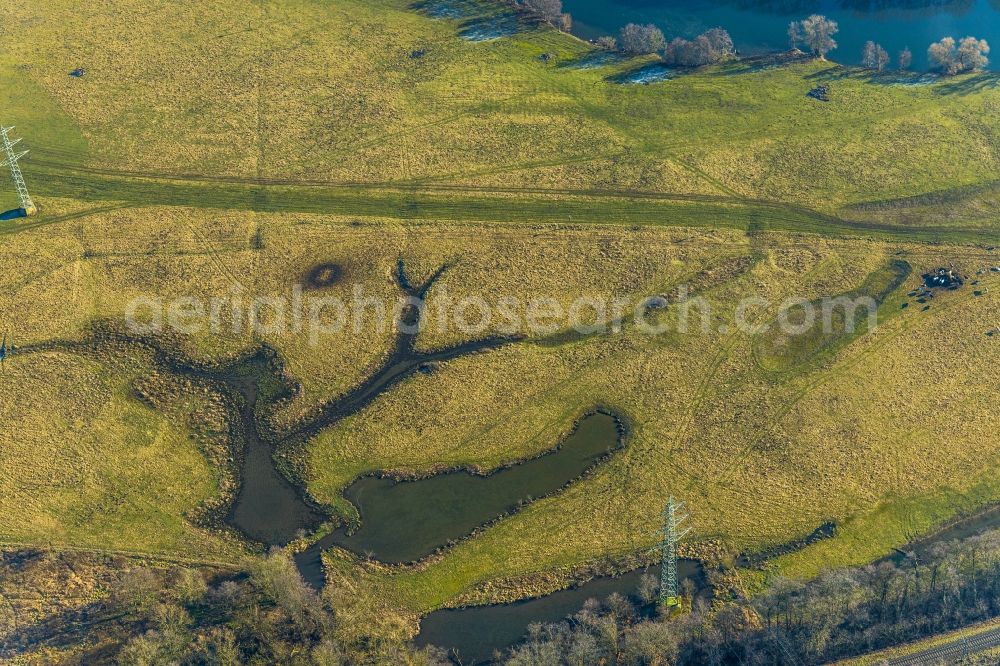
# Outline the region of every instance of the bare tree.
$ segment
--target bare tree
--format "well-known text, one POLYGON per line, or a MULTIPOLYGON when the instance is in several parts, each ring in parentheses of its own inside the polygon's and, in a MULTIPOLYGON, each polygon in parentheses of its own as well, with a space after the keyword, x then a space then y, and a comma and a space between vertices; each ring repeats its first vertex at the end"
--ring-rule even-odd
POLYGON ((899 53, 898 60, 898 68, 903 71, 908 70, 912 63, 912 53, 908 47, 906 47, 899 53))
POLYGON ((789 27, 789 35, 792 42, 802 41, 810 48, 813 53, 824 60, 827 53, 837 47, 837 42, 831 37, 839 31, 838 23, 821 15, 813 15, 799 22, 793 22, 789 27))
POLYGON ((631 55, 640 55, 651 54, 661 50, 666 46, 666 41, 661 31, 653 24, 641 25, 630 23, 621 29, 618 43, 624 52, 631 55))
POLYGON ((961 71, 966 72, 977 71, 984 68, 988 65, 989 61, 987 57, 990 51, 990 46, 986 40, 979 40, 974 37, 969 36, 962 39, 958 48, 957 56, 961 71))
POLYGON ((873 41, 869 40, 865 44, 863 48, 862 59, 862 65, 866 68, 871 69, 875 68, 877 44, 873 41))
POLYGON ((736 51, 734 43, 728 31, 720 27, 716 27, 708 30, 702 35, 708 42, 710 50, 711 62, 720 62, 736 56, 736 51))
POLYGON ((890 61, 890 57, 887 51, 882 47, 878 45, 877 54, 877 71, 881 72, 885 70, 888 65, 890 61))
POLYGON ((958 66, 956 44, 954 38, 950 37, 946 37, 938 42, 931 44, 928 50, 928 57, 931 63, 950 75, 956 74, 959 70, 958 66))

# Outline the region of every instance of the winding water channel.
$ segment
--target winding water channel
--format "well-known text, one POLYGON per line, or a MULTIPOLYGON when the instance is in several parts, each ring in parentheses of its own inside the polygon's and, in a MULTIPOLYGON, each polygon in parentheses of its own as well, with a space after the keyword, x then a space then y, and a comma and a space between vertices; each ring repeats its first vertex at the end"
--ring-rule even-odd
MULTIPOLYGON (((626 442, 621 424, 612 414, 598 411, 586 415, 558 448, 486 475, 458 469, 408 482, 374 475, 357 479, 343 493, 358 509, 361 524, 352 531, 339 528, 294 557, 304 579, 319 589, 324 583, 321 553, 335 545, 394 564, 416 561, 533 501, 556 491, 587 473, 626 442)), ((377 371, 345 395, 322 406, 317 413, 281 435, 261 431, 263 412, 291 393, 276 352, 264 346, 251 356, 220 367, 200 368, 161 349, 157 343, 112 333, 105 340, 153 351, 156 365, 177 374, 214 383, 233 401, 235 419, 231 426, 233 440, 242 443, 239 490, 226 521, 254 541, 268 545, 283 545, 325 523, 330 516, 276 467, 274 454, 297 444, 368 405, 382 393, 430 363, 452 359, 511 343, 513 339, 484 339, 433 352, 415 351, 416 329, 402 325, 392 351, 377 371)), ((522 639, 529 623, 558 621, 576 612, 588 598, 603 599, 612 593, 634 595, 643 572, 637 571, 620 576, 596 578, 579 586, 542 597, 512 603, 435 611, 424 618, 416 643, 445 646, 466 664, 483 662, 522 639)), ((932 541, 966 536, 1000 524, 1000 509, 994 509, 950 524, 946 529, 912 545, 919 555, 932 541)), ((753 566, 754 560, 791 551, 832 535, 836 527, 829 522, 805 538, 756 557, 741 557, 741 566, 753 566)), ((55 350, 89 354, 102 342, 100 333, 85 342, 52 342, 24 348, 21 353, 55 350)), ((687 560, 681 564, 681 576, 694 582, 697 591, 707 590, 699 563, 687 560)), ((397 276, 402 292, 423 298, 441 271, 416 288, 407 282, 401 265, 397 276)), ((414 323, 415 312, 404 313, 404 324, 414 323)))
MULTIPOLYGON (((523 639, 530 623, 551 623, 560 621, 580 610, 588 599, 603 601, 613 593, 635 598, 640 580, 647 570, 638 570, 618 576, 596 578, 576 587, 560 591, 541 597, 519 601, 514 603, 441 610, 427 615, 421 623, 421 630, 415 641, 418 646, 433 645, 446 647, 459 663, 466 665, 487 663, 491 660, 494 650, 503 651, 523 639)), ((707 590, 702 569, 696 561, 681 560, 677 570, 682 579, 693 581, 697 590, 707 590)), ((650 574, 657 575, 658 571, 649 570, 650 574)))

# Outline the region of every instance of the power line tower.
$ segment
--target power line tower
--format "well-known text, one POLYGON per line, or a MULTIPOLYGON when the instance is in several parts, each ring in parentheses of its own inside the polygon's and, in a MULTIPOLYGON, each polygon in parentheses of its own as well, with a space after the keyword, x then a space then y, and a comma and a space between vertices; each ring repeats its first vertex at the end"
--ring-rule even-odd
POLYGON ((33 215, 37 210, 28 192, 26 184, 17 161, 24 157, 30 151, 24 151, 20 153, 15 153, 14 146, 19 143, 22 139, 11 140, 9 133, 13 131, 15 127, 0 127, 0 136, 2 140, 5 159, 0 166, 7 166, 10 170, 22 208, 28 216, 33 215))
POLYGON ((661 540, 660 546, 661 554, 661 575, 659 597, 662 604, 667 607, 674 607, 680 605, 680 598, 678 572, 678 557, 677 548, 679 540, 690 532, 691 526, 681 526, 688 517, 684 509, 684 502, 678 502, 671 495, 664 509, 663 517, 664 523, 660 532, 661 540))

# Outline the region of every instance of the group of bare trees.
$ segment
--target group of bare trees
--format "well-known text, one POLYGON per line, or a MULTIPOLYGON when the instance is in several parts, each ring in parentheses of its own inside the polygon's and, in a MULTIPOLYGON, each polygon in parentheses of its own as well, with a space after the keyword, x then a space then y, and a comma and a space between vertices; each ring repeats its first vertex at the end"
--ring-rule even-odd
POLYGON ((736 56, 736 52, 733 41, 728 32, 721 28, 713 28, 700 35, 691 41, 678 37, 671 41, 662 52, 665 64, 691 67, 726 61, 736 56))
MULTIPOLYGON (((862 54, 862 63, 863 67, 880 72, 884 71, 887 67, 890 61, 890 57, 887 51, 879 44, 869 39, 864 46, 862 54)), ((897 66, 900 71, 905 71, 912 65, 912 53, 908 47, 900 51, 897 58, 897 66)))
POLYGON ((666 41, 661 30, 652 24, 641 25, 630 23, 621 28, 617 44, 621 51, 629 55, 646 55, 656 53, 663 50, 666 46, 666 41))
MULTIPOLYGON (((947 37, 929 46, 928 57, 932 65, 950 75, 981 70, 988 64, 989 45, 986 40, 981 40, 974 37, 967 37, 958 42, 953 37, 947 37)), ((804 44, 818 58, 825 58, 828 53, 838 46, 833 36, 839 31, 838 23, 821 15, 813 15, 803 20, 790 23, 788 33, 791 47, 795 49, 804 44)), ((882 72, 890 62, 890 55, 881 45, 873 41, 868 41, 863 48, 862 63, 864 67, 882 72)), ((913 57, 909 47, 899 53, 897 62, 900 70, 906 70, 911 66, 913 57)))
POLYGON ((875 70, 880 72, 884 70, 890 61, 889 53, 880 45, 870 40, 864 46, 862 58, 862 65, 866 68, 875 70))
POLYGON ((631 600, 615 595, 603 604, 590 603, 569 622, 534 628, 528 640, 502 662, 509 666, 539 666, 560 663, 684 666, 786 666, 825 663, 926 637, 1000 615, 1000 531, 960 541, 937 544, 917 557, 827 572, 808 582, 774 578, 767 589, 750 599, 721 600, 711 611, 696 599, 692 613, 676 617, 648 617, 641 604, 641 592, 631 600))
MULTIPOLYGON (((947 37, 929 46, 928 57, 931 65, 949 75, 982 70, 988 63, 989 45, 986 40, 980 40, 974 37, 967 37, 958 42, 953 37, 947 37)), ((862 55, 862 65, 866 68, 881 72, 886 68, 890 59, 888 54, 882 46, 869 40, 864 47, 862 55)), ((912 63, 912 52, 906 47, 898 56, 898 69, 907 70, 912 63)))
POLYGON ((713 28, 690 40, 678 37, 668 43, 660 29, 651 23, 644 25, 629 23, 620 30, 617 40, 612 37, 602 37, 596 41, 597 46, 610 50, 619 50, 628 55, 649 55, 659 53, 666 64, 687 67, 695 67, 713 63, 723 62, 736 56, 736 52, 732 38, 727 31, 721 28, 713 28))
POLYGON ((336 612, 330 598, 323 598, 303 582, 289 556, 279 553, 257 560, 246 575, 227 575, 211 583, 198 571, 180 568, 169 571, 139 568, 125 574, 112 591, 103 611, 107 619, 94 629, 94 642, 106 635, 105 642, 120 645, 116 655, 98 661, 130 666, 214 664, 299 664, 317 666, 370 663, 404 663, 419 666, 448 666, 450 662, 442 649, 415 650, 399 641, 367 641, 365 624, 354 624, 346 603, 339 603, 336 612), (358 629, 360 640, 347 639, 358 629))
MULTIPOLYGON (((597 46, 609 50, 618 50, 631 56, 661 53, 665 64, 692 67, 725 61, 736 56, 736 51, 729 33, 721 28, 714 28, 690 40, 678 37, 668 43, 661 30, 654 25, 629 23, 622 28, 617 39, 607 36, 596 40, 597 46)), ((968 36, 958 42, 950 36, 929 46, 928 57, 932 65, 950 75, 981 70, 988 64, 989 45, 987 41, 968 36)), ((815 56, 824 60, 829 52, 837 48, 837 41, 833 38, 839 30, 838 23, 822 15, 814 14, 803 20, 791 22, 787 30, 792 50, 804 46, 815 56)), ((888 67, 891 59, 889 53, 877 42, 870 40, 863 47, 862 64, 865 68, 881 72, 888 67)), ((561 0, 522 0, 523 5, 552 22, 561 15, 561 0)), ((905 48, 897 54, 897 66, 900 71, 910 69, 914 56, 909 48, 905 48)))
POLYGON ((982 40, 969 36, 958 42, 952 37, 947 37, 931 45, 928 50, 928 57, 931 63, 949 75, 982 70, 989 62, 987 56, 990 51, 990 47, 986 40, 982 40))

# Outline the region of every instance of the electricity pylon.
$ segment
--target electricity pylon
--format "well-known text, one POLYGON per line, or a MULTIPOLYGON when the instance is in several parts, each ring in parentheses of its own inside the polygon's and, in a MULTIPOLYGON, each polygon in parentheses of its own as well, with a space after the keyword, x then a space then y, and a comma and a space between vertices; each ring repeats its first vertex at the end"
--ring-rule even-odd
POLYGON ((680 599, 678 573, 678 557, 677 548, 679 540, 690 532, 691 526, 681 526, 688 517, 684 509, 684 502, 677 502, 672 495, 665 506, 663 515, 664 523, 660 532, 661 540, 660 546, 661 554, 661 574, 659 596, 660 602, 666 607, 674 607, 680 605, 680 599))
POLYGON ((22 139, 11 140, 9 134, 15 127, 0 127, 0 136, 3 144, 4 160, 0 166, 7 166, 10 170, 22 208, 28 216, 35 214, 37 210, 28 192, 26 184, 17 161, 25 156, 30 151, 24 151, 20 153, 15 153, 14 146, 19 143, 22 139))

